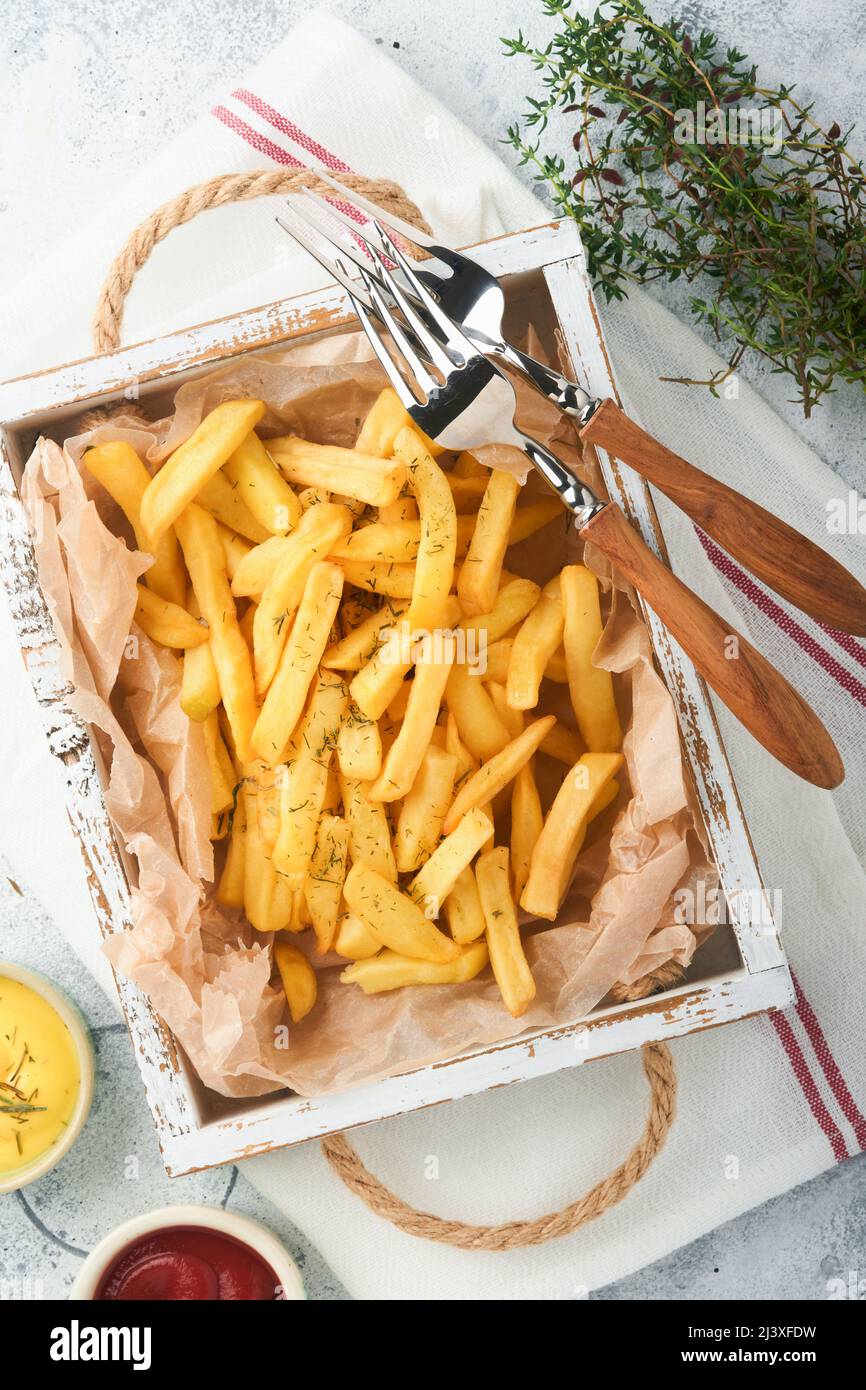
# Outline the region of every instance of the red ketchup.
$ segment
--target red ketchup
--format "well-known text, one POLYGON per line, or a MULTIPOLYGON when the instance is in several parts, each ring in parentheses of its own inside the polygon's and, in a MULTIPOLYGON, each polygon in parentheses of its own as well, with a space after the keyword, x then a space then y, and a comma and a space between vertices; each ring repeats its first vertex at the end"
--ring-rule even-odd
POLYGON ((253 1249, 228 1235, 201 1227, 165 1228, 148 1234, 133 1242, 117 1255, 107 1268, 94 1296, 95 1301, 190 1301, 243 1300, 274 1301, 277 1297, 278 1280, 273 1271, 253 1249))

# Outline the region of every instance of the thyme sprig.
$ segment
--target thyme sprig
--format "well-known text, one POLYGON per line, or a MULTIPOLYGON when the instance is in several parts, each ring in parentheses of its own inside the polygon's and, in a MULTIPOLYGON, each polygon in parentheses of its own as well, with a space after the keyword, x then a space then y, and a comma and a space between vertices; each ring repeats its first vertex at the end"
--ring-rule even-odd
POLYGON ((533 48, 521 34, 503 42, 507 56, 526 56, 539 75, 544 94, 530 97, 523 123, 509 127, 507 141, 550 189, 557 211, 578 221, 593 281, 609 301, 624 298, 629 284, 663 279, 706 283, 707 292, 689 297, 692 313, 711 327, 728 360, 727 370, 702 383, 714 392, 750 350, 770 361, 772 371, 792 376, 806 417, 838 380, 866 385, 866 173, 847 148, 851 133, 834 122, 825 130, 787 86, 765 87, 744 54, 732 47, 723 52, 713 32, 690 35, 676 19, 655 23, 640 0, 604 0, 589 19, 576 12, 574 0, 540 0, 545 15, 558 21, 559 29, 545 48, 533 48), (573 157, 543 151, 541 139, 554 114, 574 118, 573 157), (703 131, 682 114, 706 112, 703 131), (745 128, 744 113, 755 119, 745 128))

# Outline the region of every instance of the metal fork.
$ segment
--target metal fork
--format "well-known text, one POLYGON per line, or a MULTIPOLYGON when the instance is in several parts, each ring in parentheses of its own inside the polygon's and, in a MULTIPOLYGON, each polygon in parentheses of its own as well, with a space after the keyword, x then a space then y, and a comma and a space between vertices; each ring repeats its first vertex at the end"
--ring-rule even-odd
MULTIPOLYGON (((745 496, 676 455, 627 417, 613 399, 595 400, 578 385, 506 342, 503 332, 504 292, 496 279, 476 261, 445 246, 341 184, 325 170, 316 174, 349 202, 431 254, 435 260, 412 266, 416 279, 433 294, 450 320, 454 321, 483 353, 518 370, 532 385, 578 423, 581 441, 602 447, 637 470, 664 493, 735 558, 771 588, 818 621, 849 632, 866 635, 866 590, 842 565, 798 531, 745 496)), ((309 234, 311 228, 333 246, 344 227, 349 229, 352 238, 342 237, 343 257, 381 282, 371 248, 375 236, 380 252, 385 246, 370 225, 361 228, 342 212, 309 190, 291 205, 294 215, 306 221, 297 239, 339 280, 332 261, 309 234)), ((394 272, 406 296, 417 306, 420 302, 400 266, 394 272)), ((355 283, 355 294, 366 300, 365 292, 355 283)))
MULTIPOLYGON (((602 550, 654 610, 722 700, 768 750, 799 775, 821 787, 837 786, 844 776, 842 761, 826 729, 805 701, 745 638, 736 633, 653 554, 614 503, 600 498, 547 448, 514 425, 516 401, 511 383, 446 315, 381 225, 376 226, 388 259, 398 266, 421 308, 410 302, 382 252, 372 248, 376 276, 360 267, 366 302, 349 289, 352 305, 385 373, 411 419, 429 436, 449 449, 462 450, 488 443, 508 443, 521 448, 539 469, 575 517, 580 536, 602 550), (391 356, 379 328, 383 329, 400 359, 400 366, 391 356), (400 322, 380 285, 404 318, 400 322), (738 657, 729 660, 733 638, 738 657)), ((342 263, 338 268, 351 284, 342 263)))
MULTIPOLYGON (((504 293, 498 280, 477 262, 450 248, 391 213, 386 212, 353 190, 345 189, 329 172, 317 170, 317 174, 346 200, 368 214, 374 223, 384 223, 409 241, 422 248, 444 268, 444 274, 413 266, 416 276, 439 301, 444 311, 483 351, 499 357, 520 372, 545 396, 581 424, 587 423, 600 403, 576 383, 505 340, 502 327, 505 310, 504 293)), ((358 232, 357 223, 309 188, 304 188, 305 196, 352 232, 358 232)), ((355 260, 350 243, 345 250, 355 260)))

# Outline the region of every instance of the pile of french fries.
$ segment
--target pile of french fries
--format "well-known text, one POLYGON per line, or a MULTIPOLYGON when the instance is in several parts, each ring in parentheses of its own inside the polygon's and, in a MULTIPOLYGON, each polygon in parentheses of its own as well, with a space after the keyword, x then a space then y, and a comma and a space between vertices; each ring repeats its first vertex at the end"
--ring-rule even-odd
MULTIPOLYGON (((125 513, 138 548, 154 557, 138 588, 135 622, 155 642, 182 652, 181 707, 202 726, 211 780, 211 839, 226 841, 216 897, 264 934, 314 932, 317 949, 348 959, 340 979, 371 994, 412 985, 466 982, 490 965, 507 1010, 518 1018, 535 998, 535 984, 521 938, 518 907, 532 918, 555 920, 590 823, 617 796, 622 736, 610 675, 591 660, 602 629, 598 584, 587 567, 569 564, 544 587, 506 571, 507 549, 563 514, 555 497, 519 504, 521 487, 509 473, 485 470, 471 455, 447 456, 416 429, 389 387, 377 398, 352 449, 256 434, 266 406, 259 400, 232 400, 217 406, 153 476, 128 443, 110 441, 87 450, 84 464, 125 513), (537 710, 543 680, 567 684, 577 730, 537 710), (536 779, 539 754, 563 766, 562 784, 545 812, 536 779)), ((316 1003, 316 973, 306 955, 281 934, 272 948, 293 1023, 305 1017, 316 1003)))

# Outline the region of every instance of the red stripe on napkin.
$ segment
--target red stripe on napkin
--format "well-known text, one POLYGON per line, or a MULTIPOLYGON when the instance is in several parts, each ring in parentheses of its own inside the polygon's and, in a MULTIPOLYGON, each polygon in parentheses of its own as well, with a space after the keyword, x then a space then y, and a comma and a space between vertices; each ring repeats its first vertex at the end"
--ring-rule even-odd
POLYGON ((818 1124, 830 1143, 837 1162, 842 1162, 849 1157, 844 1137, 830 1115, 820 1095, 805 1058, 788 1020, 781 1012, 771 1012, 769 1017, 782 1043, 796 1077, 818 1124))
POLYGON ((705 551, 717 570, 747 597, 787 635, 859 703, 866 708, 866 686, 848 671, 741 569, 707 536, 696 526, 698 536, 705 551))
POLYGON ((348 165, 331 152, 313 137, 308 135, 295 124, 262 98, 246 89, 240 88, 231 93, 233 97, 250 107, 255 113, 320 161, 327 168, 334 172, 348 173, 352 171, 348 165))
MULTIPOLYGON (((231 94, 233 98, 244 103, 260 117, 268 122, 333 171, 343 173, 352 172, 348 166, 261 98, 246 89, 238 89, 231 94)), ((301 169, 308 167, 221 105, 212 109, 213 114, 260 152, 266 154, 278 163, 301 169)), ((361 226, 367 223, 367 217, 352 203, 330 196, 326 200, 361 226)), ((368 254, 360 241, 355 238, 358 245, 368 254)))
POLYGON ((850 656, 861 666, 866 667, 866 648, 850 634, 834 629, 823 622, 817 625, 850 656))
POLYGON ((222 105, 217 105, 212 110, 211 114, 258 151, 281 165, 296 168, 304 167, 299 160, 251 127, 222 105))
POLYGON ((866 1149, 866 1120, 857 1105, 833 1056, 818 1018, 804 993, 796 976, 792 970, 792 979, 795 987, 796 1009, 824 1074, 842 1113, 851 1125, 861 1149, 866 1149))

